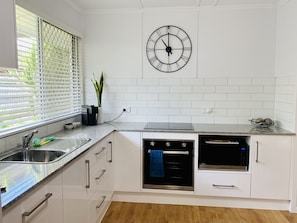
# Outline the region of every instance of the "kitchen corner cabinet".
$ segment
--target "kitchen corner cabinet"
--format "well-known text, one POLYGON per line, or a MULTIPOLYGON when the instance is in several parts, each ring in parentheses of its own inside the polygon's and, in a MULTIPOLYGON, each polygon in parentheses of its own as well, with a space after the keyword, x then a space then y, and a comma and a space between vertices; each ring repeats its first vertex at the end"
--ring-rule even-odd
POLYGON ((141 132, 115 132, 115 146, 114 150, 115 170, 115 191, 132 192, 139 192, 141 189, 141 178, 142 174, 141 173, 142 168, 141 167, 141 132))
POLYGON ((17 56, 16 35, 16 27, 15 6, 15 1, 13 0, 1 0, 0 15, 0 27, 1 31, 0 40, 0 67, 18 68, 17 67, 17 56))
POLYGON ((94 223, 100 221, 108 207, 111 201, 113 190, 113 163, 112 150, 113 142, 112 138, 112 134, 107 137, 89 149, 87 153, 75 160, 63 169, 63 189, 64 211, 64 223, 79 223, 83 222, 90 223, 94 223))
POLYGON ((251 169, 252 167, 251 176, 251 197, 254 198, 270 199, 274 199, 289 200, 290 175, 292 143, 292 136, 251 136, 251 169))
POLYGON ((57 173, 48 179, 40 185, 27 194, 20 202, 17 202, 3 211, 3 223, 49 223, 53 222, 58 223, 63 223, 63 211, 62 188, 62 173, 57 173))

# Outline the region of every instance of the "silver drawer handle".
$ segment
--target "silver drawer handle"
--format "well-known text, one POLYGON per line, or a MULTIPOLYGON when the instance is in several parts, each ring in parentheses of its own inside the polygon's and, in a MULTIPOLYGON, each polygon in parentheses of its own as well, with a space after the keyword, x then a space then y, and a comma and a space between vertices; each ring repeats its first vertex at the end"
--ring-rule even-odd
MULTIPOLYGON (((163 151, 163 154, 176 155, 189 155, 189 151, 163 151)), ((152 151, 149 149, 148 152, 149 153, 152 151)))
POLYGON ((22 218, 28 217, 29 216, 44 203, 53 195, 52 193, 48 193, 44 196, 46 197, 39 203, 34 207, 33 206, 32 210, 24 212, 22 215, 22 218))
POLYGON ((102 147, 101 151, 96 153, 95 152, 95 156, 99 156, 102 152, 103 153, 106 148, 104 147, 102 147))
POLYGON ((256 151, 256 163, 260 162, 259 161, 259 141, 256 141, 257 146, 256 151))
POLYGON ((106 171, 107 170, 103 169, 101 174, 99 175, 101 176, 96 177, 95 180, 100 180, 102 178, 106 171))
POLYGON ((235 185, 224 185, 216 184, 212 184, 213 187, 224 188, 235 188, 235 185))
POLYGON ((86 186, 84 187, 89 188, 90 188, 90 161, 89 160, 85 160, 85 163, 87 167, 86 169, 87 173, 87 178, 86 181, 87 179, 86 186))
POLYGON ((104 202, 106 198, 106 196, 102 196, 102 200, 99 205, 96 206, 96 209, 99 209, 102 205, 104 202))

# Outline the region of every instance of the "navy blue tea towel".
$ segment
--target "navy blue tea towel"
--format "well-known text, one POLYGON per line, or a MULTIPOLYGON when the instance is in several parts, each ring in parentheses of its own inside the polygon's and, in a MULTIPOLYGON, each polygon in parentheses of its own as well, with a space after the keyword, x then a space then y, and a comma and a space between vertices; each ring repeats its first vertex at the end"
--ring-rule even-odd
POLYGON ((164 172, 163 155, 163 150, 151 150, 150 153, 150 177, 164 177, 164 172))

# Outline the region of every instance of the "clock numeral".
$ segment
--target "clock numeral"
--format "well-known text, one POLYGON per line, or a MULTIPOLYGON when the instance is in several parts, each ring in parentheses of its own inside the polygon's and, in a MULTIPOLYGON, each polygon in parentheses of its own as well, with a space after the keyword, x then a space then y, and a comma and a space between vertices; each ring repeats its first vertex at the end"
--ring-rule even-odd
POLYGON ((150 58, 149 59, 152 64, 156 61, 157 61, 157 58, 154 56, 150 58))
POLYGON ((147 48, 147 52, 153 52, 154 50, 154 48, 147 48))
POLYGON ((181 68, 180 64, 176 62, 176 66, 178 70, 179 69, 181 68))
POLYGON ((184 47, 184 51, 191 51, 191 47, 184 47))
POLYGON ((160 29, 156 31, 156 32, 159 37, 162 36, 162 33, 160 29))
POLYGON ((152 39, 149 39, 148 42, 153 42, 151 43, 155 44, 156 40, 152 39))
POLYGON ((182 56, 181 59, 185 62, 187 62, 189 58, 190 57, 182 56))
POLYGON ((162 69, 163 64, 159 62, 157 66, 155 67, 159 70, 163 70, 162 69))
POLYGON ((188 36, 184 36, 186 37, 182 38, 182 41, 186 41, 190 38, 188 36))
POLYGON ((172 70, 171 66, 169 65, 167 65, 167 72, 171 72, 172 70))

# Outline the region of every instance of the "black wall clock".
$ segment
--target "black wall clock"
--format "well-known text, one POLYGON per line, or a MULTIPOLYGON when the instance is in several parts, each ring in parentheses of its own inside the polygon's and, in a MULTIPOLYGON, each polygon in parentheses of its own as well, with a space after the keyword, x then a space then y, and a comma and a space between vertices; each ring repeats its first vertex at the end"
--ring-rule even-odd
POLYGON ((153 67, 162 72, 168 73, 175 72, 183 68, 188 62, 191 56, 192 50, 192 44, 190 38, 186 32, 182 29, 176 26, 170 25, 166 25, 168 26, 163 26, 155 30, 150 36, 147 42, 146 49, 146 53, 148 60, 153 67))

